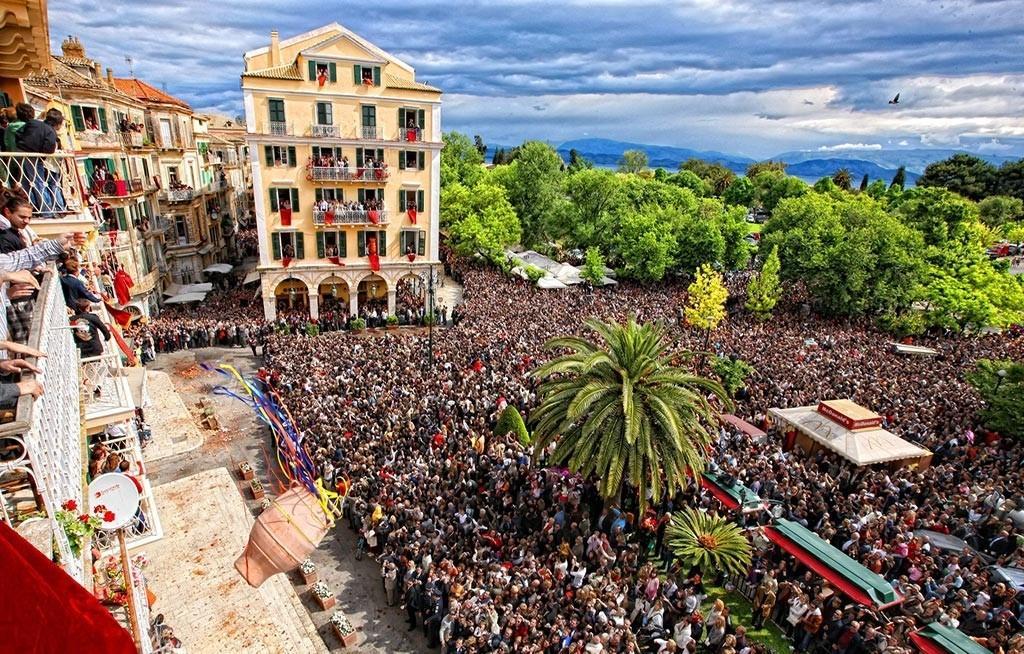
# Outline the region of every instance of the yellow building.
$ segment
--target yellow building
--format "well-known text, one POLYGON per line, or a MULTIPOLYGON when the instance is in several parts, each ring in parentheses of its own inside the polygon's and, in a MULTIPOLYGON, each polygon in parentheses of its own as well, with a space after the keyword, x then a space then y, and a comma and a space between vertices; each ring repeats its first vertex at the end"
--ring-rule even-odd
POLYGON ((335 22, 283 41, 272 31, 269 46, 246 52, 242 82, 260 249, 260 269, 265 312, 272 319, 280 309, 308 310, 315 318, 321 310, 347 310, 353 316, 369 308, 395 315, 398 288, 421 291, 428 266, 438 263, 438 212, 441 149, 440 90, 416 81, 414 68, 335 22))

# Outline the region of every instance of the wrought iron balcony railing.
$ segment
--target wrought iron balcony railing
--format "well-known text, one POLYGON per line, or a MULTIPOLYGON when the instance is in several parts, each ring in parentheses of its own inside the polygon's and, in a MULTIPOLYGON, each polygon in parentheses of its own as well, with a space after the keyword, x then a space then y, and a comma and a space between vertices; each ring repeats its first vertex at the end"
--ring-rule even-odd
POLYGON ((310 166, 308 179, 315 182, 358 182, 381 183, 387 182, 390 176, 390 171, 386 168, 373 168, 326 166, 310 166))
POLYGON ((169 189, 165 192, 165 196, 168 202, 187 202, 192 200, 195 195, 194 189, 169 189))
POLYGON ((388 223, 388 213, 384 210, 373 211, 361 210, 350 210, 326 211, 314 210, 313 215, 313 221, 315 226, 326 226, 342 224, 379 224, 384 225, 388 223))
POLYGON ((46 155, 28 153, 0 152, 0 184, 7 188, 19 187, 27 194, 32 205, 35 219, 59 218, 88 212, 82 196, 82 186, 73 154, 61 153, 46 155))
POLYGON ((341 134, 339 126, 334 125, 312 124, 311 127, 311 136, 317 138, 339 138, 341 134))

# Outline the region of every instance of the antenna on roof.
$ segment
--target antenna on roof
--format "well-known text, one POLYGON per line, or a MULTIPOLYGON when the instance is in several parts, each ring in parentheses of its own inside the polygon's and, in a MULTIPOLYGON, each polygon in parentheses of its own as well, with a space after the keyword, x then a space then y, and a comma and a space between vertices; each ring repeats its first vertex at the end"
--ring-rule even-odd
POLYGON ((167 84, 164 80, 164 82, 161 82, 161 88, 165 93, 167 90, 167 84))
POLYGON ((129 56, 125 56, 124 58, 129 68, 129 76, 134 79, 133 59, 129 56))

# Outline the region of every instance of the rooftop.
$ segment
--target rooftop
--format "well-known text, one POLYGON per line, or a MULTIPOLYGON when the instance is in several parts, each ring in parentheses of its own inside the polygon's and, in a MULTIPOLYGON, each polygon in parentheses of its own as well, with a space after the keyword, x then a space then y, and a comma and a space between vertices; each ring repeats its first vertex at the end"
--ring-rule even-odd
POLYGON ((114 78, 114 85, 120 91, 135 98, 149 102, 154 102, 174 105, 191 110, 190 105, 184 101, 165 92, 143 81, 136 78, 114 78))

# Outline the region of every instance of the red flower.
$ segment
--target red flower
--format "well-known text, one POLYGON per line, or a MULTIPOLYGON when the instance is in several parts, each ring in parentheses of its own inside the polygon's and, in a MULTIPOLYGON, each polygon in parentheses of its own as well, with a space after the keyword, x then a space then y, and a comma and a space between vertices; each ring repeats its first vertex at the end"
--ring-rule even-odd
POLYGON ((114 512, 108 510, 104 512, 103 517, 103 522, 113 522, 116 516, 115 516, 114 512))
POLYGON ((89 519, 88 515, 83 514, 78 517, 79 521, 83 522, 84 523, 88 523, 89 519))
POLYGON ((63 503, 62 508, 68 511, 75 511, 77 508, 77 503, 74 499, 70 499, 63 503))
POLYGON ((101 513, 108 510, 105 506, 101 504, 94 507, 94 513, 101 513))

